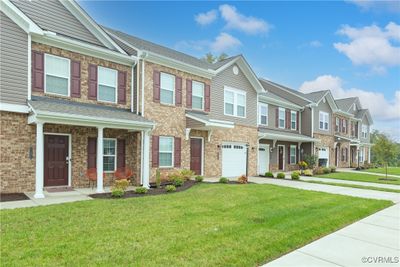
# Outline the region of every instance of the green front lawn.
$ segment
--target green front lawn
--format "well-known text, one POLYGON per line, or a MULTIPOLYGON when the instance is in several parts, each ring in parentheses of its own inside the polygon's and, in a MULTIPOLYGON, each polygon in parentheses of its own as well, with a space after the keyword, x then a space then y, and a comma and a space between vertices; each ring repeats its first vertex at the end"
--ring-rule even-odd
POLYGON ((395 179, 394 181, 388 180, 381 180, 378 178, 383 178, 386 176, 384 175, 380 176, 371 174, 360 173, 342 172, 336 172, 334 173, 327 174, 321 175, 314 175, 317 177, 323 178, 327 178, 343 180, 359 181, 366 182, 378 183, 387 184, 395 184, 400 185, 400 178, 388 177, 390 179, 395 179))
POLYGON ((352 184, 346 184, 338 182, 339 183, 327 182, 320 181, 316 181, 308 180, 310 181, 301 180, 301 181, 310 183, 323 184, 337 186, 354 188, 363 189, 373 190, 387 192, 400 193, 400 189, 396 189, 384 188, 372 186, 367 186, 352 184))
MULTIPOLYGON (((364 170, 362 171, 374 173, 386 174, 386 169, 384 168, 375 168, 371 169, 364 170)), ((388 167, 388 174, 395 175, 400 175, 400 167, 388 167)))
POLYGON ((186 191, 174 194, 115 200, 96 200, 22 209, 1 211, 1 266, 84 266, 91 265, 114 266, 256 266, 271 260, 392 204, 388 201, 371 200, 268 185, 239 185, 201 184, 186 191))

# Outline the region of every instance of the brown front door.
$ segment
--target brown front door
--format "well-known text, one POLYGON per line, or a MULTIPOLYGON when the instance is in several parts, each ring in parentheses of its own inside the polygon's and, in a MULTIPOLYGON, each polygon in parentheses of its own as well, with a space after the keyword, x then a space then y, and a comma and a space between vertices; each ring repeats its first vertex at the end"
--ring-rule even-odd
POLYGON ((284 147, 282 146, 278 146, 278 164, 279 170, 283 170, 284 158, 283 160, 284 152, 284 147))
POLYGON ((68 136, 54 135, 45 135, 44 150, 44 186, 59 186, 68 185, 68 158, 69 140, 68 136))
POLYGON ((190 141, 190 156, 191 154, 190 161, 190 169, 195 172, 196 175, 201 175, 202 169, 202 139, 198 138, 191 138, 190 141))

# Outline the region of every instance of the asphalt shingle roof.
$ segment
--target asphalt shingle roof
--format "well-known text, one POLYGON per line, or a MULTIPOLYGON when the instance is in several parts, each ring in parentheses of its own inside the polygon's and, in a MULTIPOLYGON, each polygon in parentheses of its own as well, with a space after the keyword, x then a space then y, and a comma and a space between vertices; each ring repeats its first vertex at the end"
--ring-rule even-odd
POLYGON ((306 94, 305 93, 306 98, 312 101, 313 102, 317 102, 329 91, 327 90, 321 90, 323 91, 318 91, 306 94))
POLYGON ((349 97, 351 98, 337 99, 335 101, 340 110, 347 112, 351 107, 354 102, 356 101, 356 97, 349 97))

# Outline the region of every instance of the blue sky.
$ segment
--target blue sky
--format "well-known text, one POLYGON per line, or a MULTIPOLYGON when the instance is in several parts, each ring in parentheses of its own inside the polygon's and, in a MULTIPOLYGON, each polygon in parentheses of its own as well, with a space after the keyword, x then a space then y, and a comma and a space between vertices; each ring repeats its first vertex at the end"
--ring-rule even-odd
POLYGON ((359 96, 363 106, 370 109, 375 122, 374 127, 385 131, 400 142, 400 2, 363 2, 359 1, 303 2, 185 2, 79 1, 83 8, 99 23, 165 46, 199 57, 210 51, 216 54, 224 52, 230 55, 243 54, 255 71, 260 76, 305 92, 326 89, 331 89, 336 97, 359 96))

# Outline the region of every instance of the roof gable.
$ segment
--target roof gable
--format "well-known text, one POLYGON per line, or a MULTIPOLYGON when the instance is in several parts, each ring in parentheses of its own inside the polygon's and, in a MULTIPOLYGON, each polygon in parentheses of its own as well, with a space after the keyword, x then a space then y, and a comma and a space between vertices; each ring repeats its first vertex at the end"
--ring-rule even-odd
POLYGON ((322 100, 323 102, 324 98, 328 103, 333 112, 339 111, 338 110, 338 108, 332 95, 330 91, 328 90, 324 90, 326 91, 318 91, 310 94, 314 94, 313 95, 309 97, 311 97, 315 98, 315 100, 318 100, 314 102, 318 105, 322 100))

